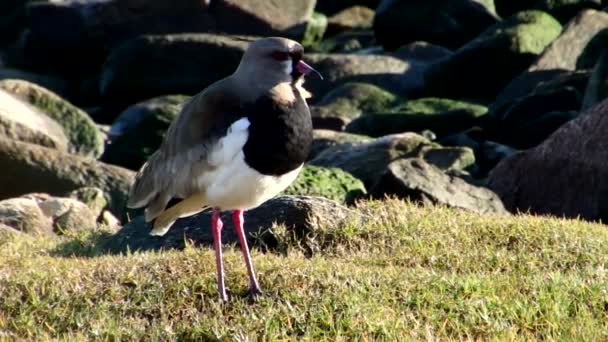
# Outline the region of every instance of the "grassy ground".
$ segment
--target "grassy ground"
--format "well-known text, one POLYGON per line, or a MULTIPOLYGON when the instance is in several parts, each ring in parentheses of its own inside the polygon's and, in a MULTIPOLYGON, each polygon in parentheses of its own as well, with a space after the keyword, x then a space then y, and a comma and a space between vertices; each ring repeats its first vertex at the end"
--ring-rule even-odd
POLYGON ((183 251, 135 253, 125 256, 104 255, 96 246, 105 237, 102 232, 68 238, 4 237, 0 247, 0 337, 36 339, 120 340, 352 340, 505 339, 606 340, 608 336, 608 231, 605 226, 577 221, 526 216, 506 217, 481 216, 444 208, 421 208, 399 201, 361 203, 361 209, 377 217, 372 223, 362 226, 327 227, 296 243, 282 228, 275 231, 281 242, 280 252, 263 254, 254 248, 254 260, 265 295, 255 304, 245 298, 247 278, 237 246, 226 247, 227 284, 234 296, 228 304, 220 304, 216 298, 213 251, 209 248, 188 248, 183 251))

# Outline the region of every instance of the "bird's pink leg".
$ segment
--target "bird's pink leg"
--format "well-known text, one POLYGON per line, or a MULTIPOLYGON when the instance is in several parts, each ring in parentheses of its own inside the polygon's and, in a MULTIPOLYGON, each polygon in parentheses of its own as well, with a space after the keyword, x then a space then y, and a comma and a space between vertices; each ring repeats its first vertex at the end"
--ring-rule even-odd
POLYGON ((247 240, 245 236, 243 225, 244 221, 243 214, 243 210, 234 210, 232 216, 235 229, 240 243, 240 247, 242 252, 249 276, 249 286, 250 294, 254 296, 262 293, 256 278, 254 268, 251 259, 250 253, 248 247, 247 240))
POLYGON ((222 252, 221 237, 221 233, 223 226, 220 216, 220 211, 218 208, 214 208, 211 220, 212 234, 216 260, 216 264, 217 280, 218 291, 220 298, 224 301, 228 300, 225 288, 224 275, 223 259, 222 252))

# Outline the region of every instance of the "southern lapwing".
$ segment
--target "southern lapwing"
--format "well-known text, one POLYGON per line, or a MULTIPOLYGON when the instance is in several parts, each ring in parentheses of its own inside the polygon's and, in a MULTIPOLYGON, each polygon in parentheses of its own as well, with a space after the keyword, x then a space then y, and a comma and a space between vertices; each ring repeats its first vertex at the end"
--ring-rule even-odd
POLYGON ((256 207, 278 194, 296 179, 308 154, 312 139, 312 126, 310 112, 305 99, 311 96, 302 86, 304 76, 312 72, 319 73, 303 61, 303 47, 295 41, 278 37, 269 37, 251 42, 233 74, 214 83, 190 99, 170 126, 160 147, 139 170, 131 190, 127 206, 131 208, 145 208, 145 222, 155 221, 150 234, 163 236, 178 218, 190 216, 209 208, 212 209, 211 227, 216 257, 217 283, 220 298, 227 301, 221 246, 222 224, 219 211, 230 210, 248 273, 250 294, 254 296, 261 293, 249 252, 243 226, 243 211, 256 207), (167 208, 171 199, 179 199, 179 203, 167 208))

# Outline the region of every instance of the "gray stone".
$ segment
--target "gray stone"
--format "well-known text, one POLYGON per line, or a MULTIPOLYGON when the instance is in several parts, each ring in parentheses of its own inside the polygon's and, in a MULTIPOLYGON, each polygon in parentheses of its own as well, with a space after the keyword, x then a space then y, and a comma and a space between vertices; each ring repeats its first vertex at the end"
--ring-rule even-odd
POLYGON ((446 174, 436 167, 419 158, 406 158, 394 161, 389 164, 386 171, 374 186, 370 188, 370 193, 374 196, 382 198, 386 195, 392 195, 429 205, 442 205, 471 211, 481 214, 508 214, 497 195, 488 189, 472 185, 460 178, 446 174))
POLYGON ((59 124, 37 109, 3 90, 0 88, 0 135, 9 138, 21 141, 40 145, 62 151, 67 151, 68 147, 68 140, 62 128, 59 124))
POLYGON ((53 228, 53 222, 51 218, 47 217, 39 207, 36 201, 30 198, 12 198, 0 201, 0 224, 4 225, 25 233, 32 234, 52 234, 53 228))
POLYGON ((312 54, 306 54, 305 59, 323 75, 324 79, 320 80, 316 77, 308 77, 304 85, 313 95, 312 101, 320 99, 331 90, 344 84, 353 82, 370 83, 391 92, 406 96, 418 93, 424 88, 424 78, 423 74, 428 65, 419 61, 409 62, 390 56, 354 54, 312 54))
POLYGON ((542 53, 534 63, 530 67, 528 71, 557 69, 572 70, 576 70, 577 62, 585 48, 596 34, 608 26, 608 13, 589 9, 583 11, 565 25, 562 32, 542 53))

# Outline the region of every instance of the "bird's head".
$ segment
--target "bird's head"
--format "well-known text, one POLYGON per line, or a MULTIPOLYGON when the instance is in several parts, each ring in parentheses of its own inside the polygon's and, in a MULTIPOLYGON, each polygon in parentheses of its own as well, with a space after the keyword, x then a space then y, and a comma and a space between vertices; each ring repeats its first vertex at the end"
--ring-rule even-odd
POLYGON ((312 72, 317 74, 321 78, 321 74, 309 65, 303 61, 304 48, 297 42, 289 39, 278 37, 270 37, 256 40, 250 43, 240 62, 237 73, 245 74, 253 78, 257 81, 262 81, 267 80, 271 82, 297 82, 304 76, 312 72))

